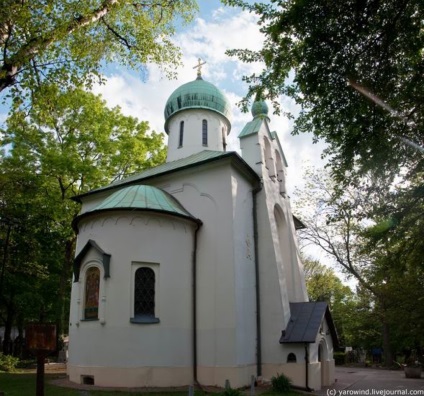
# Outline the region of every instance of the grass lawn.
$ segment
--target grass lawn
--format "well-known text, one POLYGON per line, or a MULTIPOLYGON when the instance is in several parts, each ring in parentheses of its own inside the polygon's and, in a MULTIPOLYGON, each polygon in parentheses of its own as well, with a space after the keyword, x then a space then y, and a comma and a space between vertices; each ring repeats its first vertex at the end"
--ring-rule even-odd
MULTIPOLYGON (((49 384, 51 380, 61 377, 61 375, 55 374, 45 374, 45 396, 134 396, 139 395, 162 396, 184 396, 188 395, 188 392, 175 392, 161 393, 157 392, 151 393, 129 392, 98 390, 79 390, 60 387, 49 384)), ((0 391, 4 392, 5 396, 34 396, 36 388, 36 377, 35 373, 8 373, 0 372, 0 391)), ((275 396, 279 394, 269 391, 258 393, 261 396, 275 396)), ((287 396, 299 396, 300 394, 294 391, 284 394, 287 396)), ((195 391, 195 396, 204 396, 204 393, 195 391)), ((249 395, 251 391, 247 391, 242 393, 245 395, 249 395)))
MULTIPOLYGON (((36 374, 34 373, 29 374, 25 373, 6 373, 0 372, 0 391, 4 392, 6 396, 34 396, 36 388, 36 374)), ((140 395, 143 393, 135 392, 125 392, 113 391, 93 390, 87 391, 60 387, 49 384, 51 380, 61 377, 59 374, 45 374, 45 396, 126 396, 133 396, 140 395)), ((182 396, 188 394, 185 392, 174 392, 172 396, 182 396)), ((154 393, 154 396, 167 396, 172 395, 165 393, 154 393)))

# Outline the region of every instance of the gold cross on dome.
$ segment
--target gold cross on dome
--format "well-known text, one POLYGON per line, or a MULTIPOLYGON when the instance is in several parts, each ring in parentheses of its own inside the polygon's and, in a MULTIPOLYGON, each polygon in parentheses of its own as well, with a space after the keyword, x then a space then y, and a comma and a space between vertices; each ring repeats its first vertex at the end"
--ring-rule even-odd
POLYGON ((202 65, 206 64, 206 61, 202 62, 200 57, 199 59, 198 57, 198 64, 192 68, 195 69, 197 68, 197 77, 201 77, 201 69, 202 65))

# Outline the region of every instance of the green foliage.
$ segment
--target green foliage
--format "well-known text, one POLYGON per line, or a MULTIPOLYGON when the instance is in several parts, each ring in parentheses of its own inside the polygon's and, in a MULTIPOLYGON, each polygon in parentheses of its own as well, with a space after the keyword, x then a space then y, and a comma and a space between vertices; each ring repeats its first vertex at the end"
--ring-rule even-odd
POLYGON ((422 33, 422 21, 424 17, 424 3, 420 0, 357 1, 353 0, 304 0, 261 2, 252 3, 240 0, 223 0, 226 4, 242 7, 259 15, 260 28, 265 37, 263 48, 258 51, 235 49, 227 52, 246 62, 264 61, 265 65, 262 72, 244 77, 250 85, 249 93, 242 103, 246 106, 248 101, 258 95, 278 102, 281 94, 291 96, 303 108, 296 122, 294 133, 313 132, 316 139, 321 139, 329 145, 326 153, 334 171, 342 181, 352 177, 352 173, 364 174, 369 171, 391 180, 403 166, 422 170, 423 160, 422 152, 405 144, 405 137, 424 148, 424 109, 422 105, 424 96, 422 80, 424 37, 422 33), (358 84, 376 95, 394 110, 390 111, 370 100, 353 87, 358 84), (288 77, 294 70, 294 80, 288 77))
POLYGON ((302 259, 304 267, 306 284, 309 298, 312 301, 324 301, 328 304, 338 335, 340 344, 350 346, 354 344, 357 328, 354 319, 357 314, 358 304, 358 300, 350 288, 342 283, 342 282, 332 269, 315 260, 308 258, 302 259))
POLYGON ((291 379, 286 376, 283 374, 277 374, 277 376, 273 376, 271 379, 271 383, 273 391, 280 393, 285 393, 290 392, 291 388, 291 379))
POLYGON ((16 370, 16 366, 18 365, 19 359, 10 355, 4 355, 1 351, 0 353, 0 370, 3 371, 8 372, 12 372, 16 370))
POLYGON ((163 67, 170 77, 174 75, 175 65, 180 62, 180 51, 170 39, 175 33, 176 25, 191 21, 197 8, 197 3, 193 0, 170 1, 166 0, 129 1, 123 0, 93 0, 45 1, 17 2, 13 0, 3 0, 0 16, 0 49, 2 56, 0 63, 0 91, 11 86, 13 96, 22 99, 23 95, 38 88, 46 82, 56 84, 64 88, 84 82, 90 84, 99 73, 102 64, 113 61, 143 71, 144 64, 155 63, 163 67))
POLYGON ((231 388, 227 388, 222 392, 221 393, 222 396, 241 396, 242 394, 241 390, 237 389, 234 389, 230 387, 231 388))
POLYGON ((422 298, 424 287, 424 270, 422 262, 424 247, 421 235, 424 231, 421 219, 424 208, 424 195, 421 188, 422 178, 410 178, 409 182, 390 187, 377 183, 375 179, 362 179, 351 186, 343 189, 323 172, 321 174, 313 173, 309 175, 306 189, 297 201, 297 206, 307 227, 299 233, 304 243, 313 243, 321 248, 323 252, 345 272, 358 281, 355 298, 346 305, 340 305, 343 333, 345 337, 345 345, 367 349, 382 345, 385 353, 385 364, 390 366, 392 361, 391 350, 401 354, 404 349, 424 345, 424 341, 422 329, 424 328, 422 298))
POLYGON ((7 129, 1 131, 2 137, 0 148, 8 148, 8 154, 0 158, 0 239, 9 242, 1 244, 0 313, 2 318, 8 317, 14 323, 32 320, 49 320, 58 324, 58 334, 62 334, 62 325, 66 326, 72 262, 74 256, 75 234, 71 227, 72 221, 79 211, 79 204, 69 199, 73 196, 107 184, 133 173, 161 163, 166 158, 162 135, 150 131, 147 123, 123 115, 118 108, 109 109, 101 98, 79 88, 64 92, 53 86, 46 86, 35 94, 33 106, 29 109, 17 109, 7 120, 7 129))
POLYGON ((345 364, 345 362, 346 354, 343 352, 334 352, 333 355, 333 357, 335 361, 335 365, 340 366, 345 364))

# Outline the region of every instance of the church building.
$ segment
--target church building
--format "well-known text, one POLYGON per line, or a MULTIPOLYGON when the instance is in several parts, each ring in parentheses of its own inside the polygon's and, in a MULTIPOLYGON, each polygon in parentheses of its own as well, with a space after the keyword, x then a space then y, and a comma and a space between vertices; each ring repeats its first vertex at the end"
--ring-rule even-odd
POLYGON ((291 379, 294 385, 311 391, 334 382, 333 351, 337 343, 337 336, 326 302, 308 302, 302 265, 296 240, 296 229, 304 225, 292 215, 285 184, 287 164, 277 133, 271 131, 267 105, 263 102, 255 102, 252 107, 252 118, 238 134, 242 154, 227 150, 227 137, 231 132, 231 106, 224 94, 212 84, 202 79, 199 66, 197 79, 181 86, 172 93, 165 106, 165 130, 168 135, 167 163, 73 198, 83 206, 73 225, 78 235, 72 287, 70 314, 68 375, 71 381, 108 387, 159 387, 197 385, 224 387, 227 380, 233 388, 251 385, 251 378, 268 380, 282 372, 291 379))

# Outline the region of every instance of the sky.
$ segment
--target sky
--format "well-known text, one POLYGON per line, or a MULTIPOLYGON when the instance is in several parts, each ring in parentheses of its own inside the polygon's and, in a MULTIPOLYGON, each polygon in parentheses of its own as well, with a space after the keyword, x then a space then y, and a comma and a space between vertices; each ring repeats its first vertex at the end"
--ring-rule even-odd
MULTIPOLYGON (((264 39, 259 30, 256 15, 235 8, 223 6, 218 0, 199 0, 200 9, 198 15, 190 25, 179 30, 173 40, 181 49, 183 66, 177 70, 178 76, 176 80, 168 80, 156 65, 147 65, 147 78, 119 67, 109 67, 106 71, 107 83, 94 87, 94 92, 101 94, 110 106, 120 106, 124 114, 134 116, 141 120, 148 121, 152 130, 164 132, 164 117, 163 112, 166 101, 173 91, 181 85, 196 79, 196 65, 199 58, 207 63, 202 67, 202 78, 212 83, 223 91, 233 107, 232 129, 230 135, 227 149, 241 152, 237 136, 245 124, 252 119, 251 113, 242 113, 236 105, 247 92, 247 86, 242 80, 243 75, 248 75, 263 68, 262 64, 244 64, 235 58, 228 57, 224 52, 228 49, 239 48, 260 49, 264 39)), ((303 170, 305 165, 323 166, 320 156, 324 146, 320 144, 312 144, 312 135, 291 136, 292 122, 285 117, 273 115, 270 110, 271 130, 276 131, 279 137, 289 166, 287 180, 289 193, 293 192, 296 186, 301 187, 303 170)), ((296 114, 299 110, 289 98, 281 97, 282 108, 296 114)))

